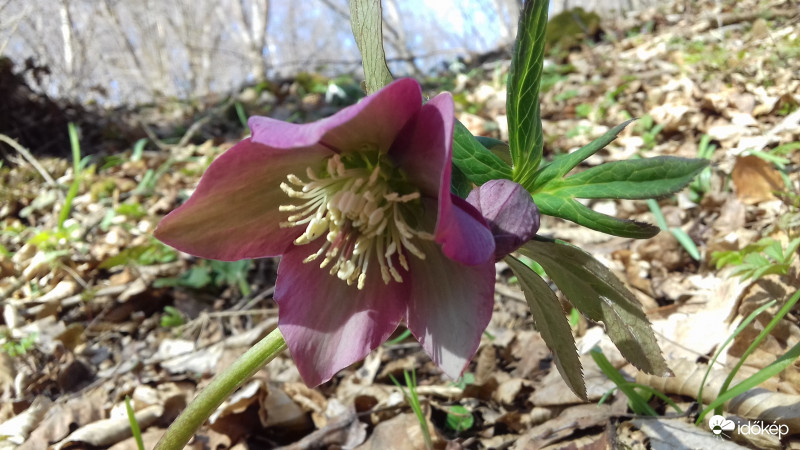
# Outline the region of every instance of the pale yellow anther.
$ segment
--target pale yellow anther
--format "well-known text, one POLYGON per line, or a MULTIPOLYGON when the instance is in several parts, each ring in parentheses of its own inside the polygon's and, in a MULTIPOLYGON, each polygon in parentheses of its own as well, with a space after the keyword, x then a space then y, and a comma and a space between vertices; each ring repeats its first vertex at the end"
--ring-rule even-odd
POLYGON ((305 235, 307 235, 309 242, 314 240, 321 236, 324 232, 328 230, 328 219, 315 217, 309 222, 305 235))
POLYGON ((399 260, 401 266, 407 271, 409 270, 409 268, 407 260, 404 254, 400 253, 398 256, 398 260, 399 260))
POLYGON ((341 265, 338 271, 337 276, 341 279, 345 280, 349 279, 352 274, 353 274, 355 270, 355 266, 352 261, 346 259, 341 265))
POLYGON ((409 263, 406 252, 424 260, 426 256, 415 243, 417 239, 432 240, 434 235, 410 226, 406 217, 419 217, 421 204, 411 202, 421 197, 419 191, 410 191, 405 179, 379 154, 377 158, 349 153, 346 165, 339 153, 327 159, 327 170, 318 174, 310 167, 306 168, 306 181, 293 174, 286 175, 288 183, 280 183, 280 189, 290 198, 301 201, 278 206, 280 211, 293 213, 279 226, 284 227, 304 226, 305 230, 295 241, 295 245, 305 245, 324 237, 324 243, 315 253, 305 258, 303 262, 307 263, 321 258, 320 268, 327 268, 328 273, 359 289, 365 288, 368 272, 379 272, 384 283, 404 281, 399 269, 409 271, 409 263), (371 259, 377 263, 378 269, 368 271, 371 259), (393 182, 402 189, 395 188, 393 182), (406 194, 400 195, 398 189, 406 194))
POLYGON ((380 220, 383 219, 384 215, 384 211, 381 209, 376 209, 369 215, 368 220, 368 226, 372 227, 379 223, 380 220))
POLYGON ((362 290, 363 289, 365 285, 366 275, 365 273, 361 273, 358 278, 357 288, 360 290, 362 290))
POLYGON ((373 186, 375 184, 380 173, 380 167, 378 164, 373 170, 369 178, 369 186, 373 186))
POLYGON ((396 252, 397 248, 397 244, 395 240, 392 240, 388 246, 387 245, 386 250, 384 254, 387 258, 389 258, 396 252))
POLYGON ((414 193, 407 194, 402 196, 397 199, 397 201, 405 203, 420 198, 420 193, 418 192, 412 192, 414 193))

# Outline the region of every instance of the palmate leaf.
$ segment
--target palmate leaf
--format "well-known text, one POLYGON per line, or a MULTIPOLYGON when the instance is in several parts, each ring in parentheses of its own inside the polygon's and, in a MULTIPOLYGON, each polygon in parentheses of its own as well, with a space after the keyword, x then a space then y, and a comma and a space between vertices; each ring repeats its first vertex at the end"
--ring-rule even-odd
POLYGON ((526 187, 537 169, 542 158, 543 138, 540 110, 539 93, 542 73, 549 0, 528 0, 524 4, 512 59, 507 90, 507 107, 510 151, 513 163, 513 180, 526 187))
POLYGON ((453 163, 467 179, 478 185, 494 179, 511 179, 511 168, 501 158, 481 144, 467 129, 464 125, 456 120, 454 129, 453 150, 453 163))
POLYGON ((547 274, 575 307, 592 320, 603 322, 606 327, 606 332, 625 358, 635 366, 644 372, 660 376, 665 376, 670 373, 659 348, 649 321, 631 292, 604 266, 590 255, 577 248, 566 244, 535 241, 530 241, 518 250, 522 254, 533 259, 542 266, 547 274))
POLYGON ((556 366, 564 380, 574 393, 582 399, 586 399, 586 390, 582 372, 582 367, 576 349, 574 339, 568 322, 563 312, 560 304, 555 294, 541 277, 515 258, 509 256, 504 259, 509 265, 519 281, 530 309, 535 326, 552 352, 556 366))

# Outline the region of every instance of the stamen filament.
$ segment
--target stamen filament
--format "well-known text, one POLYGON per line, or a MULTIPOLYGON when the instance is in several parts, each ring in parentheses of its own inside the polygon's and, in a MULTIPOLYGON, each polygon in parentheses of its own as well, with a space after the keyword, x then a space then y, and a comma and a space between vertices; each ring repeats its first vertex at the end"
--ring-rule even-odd
POLYGON ((324 236, 325 240, 318 250, 304 259, 304 264, 324 257, 318 267, 326 268, 329 274, 361 289, 366 285, 371 259, 378 264, 381 278, 385 284, 403 281, 403 273, 410 270, 406 252, 424 261, 426 255, 415 242, 419 240, 433 240, 433 234, 415 228, 408 220, 419 215, 421 208, 419 191, 410 189, 403 175, 384 157, 372 158, 366 153, 350 154, 346 164, 339 153, 326 160, 326 169, 317 174, 310 166, 305 170, 307 181, 293 174, 287 175, 287 182, 281 183, 280 188, 290 198, 304 201, 280 206, 278 210, 291 213, 281 227, 304 226, 304 231, 293 241, 297 245, 306 245, 324 236))

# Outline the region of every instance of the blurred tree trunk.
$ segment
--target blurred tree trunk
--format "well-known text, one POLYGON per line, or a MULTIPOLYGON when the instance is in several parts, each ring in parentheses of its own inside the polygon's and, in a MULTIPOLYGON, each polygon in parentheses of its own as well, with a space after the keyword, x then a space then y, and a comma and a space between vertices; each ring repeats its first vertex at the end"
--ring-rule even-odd
POLYGON ((500 34, 499 39, 501 45, 512 43, 516 37, 518 20, 523 2, 520 0, 496 0, 492 1, 496 15, 499 19, 499 30, 500 34))
POLYGON ((73 24, 68 0, 61 0, 59 7, 60 29, 62 37, 64 69, 67 83, 66 88, 68 92, 73 92, 75 88, 75 75, 74 46, 75 41, 73 33, 73 24))
POLYGON ((239 37, 243 41, 248 62, 249 72, 255 81, 266 80, 266 71, 269 64, 268 54, 267 30, 269 22, 270 0, 250 0, 249 14, 245 13, 247 6, 245 0, 231 0, 235 16, 242 26, 239 29, 239 37))
POLYGON ((138 51, 136 46, 132 41, 130 35, 123 29, 119 13, 115 7, 111 4, 111 0, 104 0, 102 4, 104 8, 103 11, 108 18, 115 34, 121 38, 127 54, 131 57, 136 73, 138 79, 142 86, 155 96, 164 91, 164 87, 160 85, 162 81, 158 79, 152 80, 146 69, 146 65, 142 60, 139 55, 144 46, 140 46, 138 51))
POLYGON ((395 51, 398 57, 405 61, 409 68, 412 75, 418 77, 422 77, 422 72, 417 64, 413 54, 409 49, 402 18, 395 0, 383 0, 384 6, 383 23, 384 39, 389 46, 395 51))

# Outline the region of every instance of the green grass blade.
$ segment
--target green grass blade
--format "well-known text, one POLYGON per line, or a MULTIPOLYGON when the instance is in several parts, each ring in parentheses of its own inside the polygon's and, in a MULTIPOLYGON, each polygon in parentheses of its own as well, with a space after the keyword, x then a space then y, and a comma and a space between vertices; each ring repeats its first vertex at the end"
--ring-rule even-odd
POLYGON ((393 375, 389 375, 393 383, 401 390, 408 401, 419 422, 427 450, 432 450, 433 446, 429 428, 428 427, 427 421, 424 416, 416 389, 416 376, 413 370, 409 375, 409 371, 405 370, 404 374, 406 385, 408 389, 408 393, 404 390, 402 386, 393 375))
MULTIPOLYGON (((720 389, 720 398, 728 394, 727 389, 738 371, 749 356, 761 343, 794 306, 800 299, 800 291, 797 291, 782 307, 741 356, 739 360, 724 382, 720 389)), ((724 402, 718 403, 719 398, 711 404, 716 404, 717 412, 720 415, 722 411, 721 407, 724 402)), ((747 379, 755 377, 768 369, 766 368, 747 379)), ((750 387, 760 384, 759 382, 750 387)), ((729 396, 728 398, 733 398, 733 396, 729 396)), ((711 408, 710 404, 707 410, 711 408)), ((798 346, 795 347, 800 349, 798 346)))
POLYGON ((721 411, 724 404, 728 401, 763 383, 772 377, 779 374, 789 366, 794 363, 796 359, 800 358, 800 343, 798 343, 774 362, 722 394, 705 408, 698 417, 697 421, 698 425, 710 411, 721 411))
POLYGON ((626 395, 629 400, 630 406, 634 413, 641 415, 657 416, 658 414, 634 388, 608 360, 599 348, 593 348, 590 353, 593 359, 604 374, 626 395))
POLYGON ((691 238, 683 229, 675 227, 671 227, 669 230, 687 252, 694 260, 699 261, 700 259, 700 254, 699 250, 694 242, 691 238))
POLYGON ((759 315, 778 301, 773 300, 763 305, 748 315, 736 329, 719 348, 710 361, 707 368, 698 391, 697 398, 698 402, 703 403, 703 392, 706 381, 714 365, 721 354, 736 337, 759 315))
POLYGON ((131 405, 130 397, 126 395, 125 402, 127 414, 129 421, 132 434, 136 442, 138 450, 144 450, 144 445, 142 437, 140 428, 137 421, 135 417, 135 413, 131 405))
POLYGON ((81 165, 80 163, 81 159, 80 145, 77 130, 73 122, 68 123, 68 129, 72 153, 73 163, 73 180, 70 186, 62 208, 59 214, 58 225, 59 230, 63 230, 64 223, 69 216, 74 198, 77 196, 80 185, 81 165))

